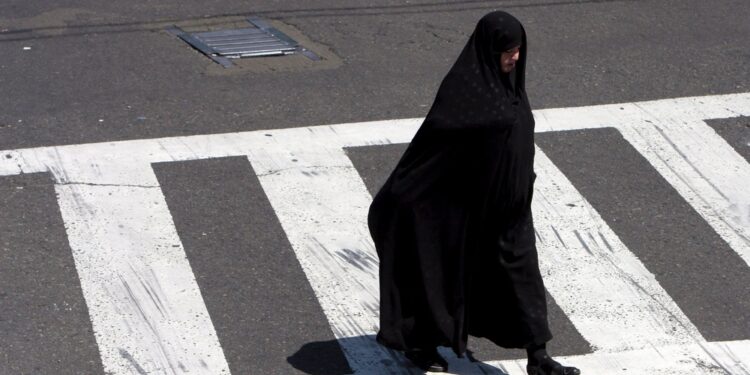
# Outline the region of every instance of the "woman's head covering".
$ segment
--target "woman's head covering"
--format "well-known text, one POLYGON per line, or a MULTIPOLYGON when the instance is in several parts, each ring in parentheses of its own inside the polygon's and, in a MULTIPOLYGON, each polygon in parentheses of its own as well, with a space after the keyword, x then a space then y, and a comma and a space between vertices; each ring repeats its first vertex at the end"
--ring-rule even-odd
MULTIPOLYGON (((466 175, 474 173, 475 177, 500 179, 504 183, 511 180, 527 182, 528 177, 494 177, 494 172, 471 172, 482 165, 501 161, 525 166, 514 170, 531 173, 533 166, 534 145, 533 141, 534 121, 525 92, 524 78, 527 46, 524 28, 516 18, 503 11, 494 11, 481 18, 457 60, 440 85, 433 105, 393 174, 392 189, 398 194, 417 196, 436 186, 442 186, 437 180, 447 175, 458 175, 459 170, 466 175), (500 53, 520 45, 520 55, 513 71, 504 74, 500 67, 500 53)), ((457 183, 465 179, 450 177, 457 183)), ((521 187, 515 191, 527 191, 521 187)))
POLYGON ((441 84, 432 107, 425 121, 428 128, 441 129, 484 127, 513 116, 508 106, 513 103, 525 102, 525 71, 527 44, 525 31, 519 20, 504 11, 494 11, 481 18, 457 60, 441 84), (520 45, 520 55, 514 70, 509 73, 503 73, 500 66, 500 57, 501 53, 520 45))
MULTIPOLYGON (((520 84, 519 91, 524 89, 523 85, 525 72, 526 43, 525 32, 520 22, 514 16, 502 11, 495 11, 486 15, 478 22, 471 40, 467 44, 467 48, 473 43, 472 47, 476 51, 470 55, 477 55, 482 62, 487 61, 484 65, 502 78, 505 78, 508 74, 503 73, 500 69, 500 55, 504 52, 516 47, 521 47, 519 59, 513 72, 509 73, 514 75, 514 81, 518 84, 520 84)), ((462 54, 458 61, 461 61, 464 54, 462 54)))

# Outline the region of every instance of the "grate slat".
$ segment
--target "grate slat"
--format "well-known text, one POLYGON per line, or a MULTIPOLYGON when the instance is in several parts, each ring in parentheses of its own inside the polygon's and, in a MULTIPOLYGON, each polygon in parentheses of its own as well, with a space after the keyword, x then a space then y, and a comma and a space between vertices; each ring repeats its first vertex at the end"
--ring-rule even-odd
POLYGON ((267 39, 278 40, 280 39, 267 35, 263 34, 265 35, 261 35, 250 37, 246 37, 238 36, 234 37, 212 38, 198 38, 207 42, 219 42, 223 41, 242 40, 263 40, 267 39))
POLYGON ((257 28, 244 28, 242 29, 233 29, 204 32, 193 33, 193 35, 199 37, 204 38, 220 37, 224 36, 237 35, 246 35, 263 34, 267 34, 265 31, 257 28))
POLYGON ((210 47, 216 49, 222 49, 240 47, 248 47, 252 48, 254 46, 262 47, 263 46, 278 46, 281 48, 287 48, 285 47, 296 48, 293 46, 289 46, 288 44, 274 40, 270 40, 266 41, 254 41, 250 42, 246 41, 237 41, 229 43, 219 43, 209 44, 210 47))
POLYGON ((236 45, 243 44, 250 45, 254 44, 273 43, 279 43, 288 46, 290 44, 271 38, 267 38, 265 39, 243 40, 242 39, 238 40, 226 40, 210 42, 206 42, 206 44, 213 47, 214 46, 236 45))
POLYGON ((267 35, 263 35, 261 36, 256 36, 251 38, 243 37, 235 37, 213 38, 197 38, 207 43, 214 43, 228 41, 244 41, 267 40, 280 40, 267 35))
POLYGON ((224 56, 228 56, 236 54, 250 54, 258 52, 267 52, 276 51, 280 53, 289 52, 294 51, 294 49, 286 49, 271 47, 267 48, 241 48, 233 49, 229 51, 217 51, 220 55, 224 56))

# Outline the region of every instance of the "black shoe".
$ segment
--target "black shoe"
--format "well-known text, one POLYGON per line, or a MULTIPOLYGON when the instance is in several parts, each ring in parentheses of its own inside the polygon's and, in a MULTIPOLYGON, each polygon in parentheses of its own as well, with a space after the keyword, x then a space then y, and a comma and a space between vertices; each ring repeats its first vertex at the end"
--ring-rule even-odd
POLYGON ((531 365, 527 365, 527 371, 528 375, 580 375, 580 370, 574 367, 566 367, 555 361, 550 359, 539 364, 531 365))
POLYGON ((405 356, 417 367, 424 371, 431 372, 446 372, 448 368, 448 363, 438 352, 436 348, 421 350, 411 350, 405 352, 405 356))

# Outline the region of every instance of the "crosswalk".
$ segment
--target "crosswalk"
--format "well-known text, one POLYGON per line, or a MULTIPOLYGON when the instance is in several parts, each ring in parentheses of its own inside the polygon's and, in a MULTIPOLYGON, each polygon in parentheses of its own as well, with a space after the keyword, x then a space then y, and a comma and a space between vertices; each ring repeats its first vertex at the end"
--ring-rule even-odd
MULTIPOLYGON (((372 196, 347 150, 408 143, 422 119, 406 119, 361 123, 0 151, 0 176, 39 173, 50 173, 104 371, 115 374, 229 374, 233 367, 216 329, 153 165, 217 158, 240 157, 247 158, 351 368, 357 374, 392 374, 413 372, 400 356, 377 345, 373 339, 378 323, 377 257, 364 220, 372 196)), ((592 351, 563 358, 592 374, 750 374, 750 337, 727 341, 712 341, 674 299, 644 261, 634 254, 596 209, 543 150, 538 147, 535 167, 538 175, 533 208, 539 240, 540 262, 548 291, 592 351)), ((750 164, 704 121, 750 115, 750 93, 583 107, 535 110, 538 133, 614 128, 712 229, 748 268, 750 264, 750 164)), ((524 360, 490 360, 478 365, 445 352, 455 373, 524 374, 524 360)))

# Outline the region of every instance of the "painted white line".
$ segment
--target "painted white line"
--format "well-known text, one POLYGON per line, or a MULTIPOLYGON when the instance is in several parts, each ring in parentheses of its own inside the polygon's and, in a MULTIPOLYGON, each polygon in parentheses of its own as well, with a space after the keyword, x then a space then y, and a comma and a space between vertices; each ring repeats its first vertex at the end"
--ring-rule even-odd
POLYGON ((537 149, 535 168, 539 177, 536 182, 533 209, 540 259, 540 266, 548 290, 585 339, 598 351, 614 352, 706 341, 658 282, 653 275, 622 242, 590 204, 541 150, 537 149))
MULTIPOLYGON (((409 142, 422 119, 398 120, 274 130, 0 151, 0 175, 49 171, 54 176, 68 233, 106 371, 118 374, 138 373, 134 363, 150 372, 228 373, 225 359, 149 163, 246 155, 254 167, 352 368, 359 373, 404 373, 403 358, 379 347, 370 336, 377 331, 377 259, 364 221, 370 197, 342 147, 409 142)), ((651 374, 712 373, 722 364, 728 374, 746 374, 748 342, 706 343, 649 273, 545 157, 541 154, 539 196, 535 209, 541 238, 552 245, 539 246, 550 290, 582 334, 598 349, 595 353, 575 358, 578 363, 590 363, 595 373, 647 373, 651 374), (566 280, 554 262, 579 267, 578 273, 591 278, 566 280), (605 365, 634 362, 633 372, 605 365), (573 250, 552 244, 558 234, 573 250), (566 199, 582 204, 574 208, 557 206, 566 199), (543 224, 556 225, 557 234, 551 233, 543 224), (602 294, 612 290, 619 291, 615 297, 602 294), (604 304, 597 308, 586 299, 604 304), (570 293, 573 286, 581 295, 570 293)), ((642 145, 629 131, 653 123, 693 123, 703 119, 750 115, 750 93, 535 111, 538 131, 572 130, 608 126, 618 128, 650 161, 670 155, 642 145)), ((708 186, 718 187, 731 203, 744 204, 746 196, 728 188, 746 182, 746 166, 726 149, 704 161, 687 158, 704 182, 684 171, 682 176, 697 198, 711 198, 708 186), (709 171, 718 159, 728 157, 740 176, 709 171)), ((678 125, 663 128, 676 149, 692 151, 698 159, 713 149, 730 147, 713 136, 708 143, 693 142, 678 125)), ((731 205, 700 213, 707 219, 731 220, 731 205)), ((742 243, 732 239, 727 231, 743 227, 713 227, 742 255, 742 243)), ((450 366, 481 371, 477 365, 453 358, 450 366)), ((680 177, 670 177, 666 167, 656 167, 673 186, 680 177)), ((499 362, 513 373, 518 362, 499 362)), ((664 163, 673 169, 678 161, 664 163)))
POLYGON ((288 155, 285 161, 278 157, 288 149, 277 145, 278 149, 270 148, 255 149, 250 159, 276 213, 331 325, 334 335, 338 338, 352 369, 362 372, 397 374, 404 371, 402 359, 376 343, 374 339, 378 324, 379 291, 378 284, 378 259, 369 237, 366 221, 367 211, 371 198, 354 167, 341 148, 296 148, 293 155, 288 155), (293 168, 292 158, 310 166, 293 168))
MULTIPOLYGON (((750 341, 733 341, 735 342, 680 345, 674 345, 616 352, 597 352, 592 354, 557 358, 562 363, 573 364, 581 369, 583 374, 654 375, 728 375, 745 375, 750 374, 747 360, 750 355, 750 341), (726 365, 717 363, 717 358, 707 353, 719 345, 723 354, 726 365), (708 351, 705 347, 712 347, 708 351), (743 357, 733 357, 729 356, 745 356, 743 357)), ((507 375, 526 375, 525 366, 525 361, 501 361, 487 363, 502 369, 507 375)))
POLYGON ((620 132, 676 190, 740 256, 750 266, 750 183, 750 164, 710 127, 701 120, 673 119, 660 119, 655 117, 637 126, 619 127, 620 132))
POLYGON ((716 362, 721 363, 726 372, 730 374, 745 375, 750 375, 750 340, 742 341, 714 342, 705 343, 703 347, 712 357, 716 362))
POLYGON ((159 374, 225 374, 229 371, 205 306, 179 240, 160 189, 156 187, 135 187, 72 185, 57 185, 56 190, 60 207, 94 330, 105 371, 116 374, 140 373, 159 374))
POLYGON ((750 116, 750 93, 741 93, 723 95, 666 99, 640 102, 601 105, 567 108, 558 108, 535 110, 534 116, 537 123, 536 132, 573 130, 606 127, 631 127, 643 123, 643 119, 667 119, 702 120, 707 119, 730 118, 742 116, 750 116))
POLYGON ((142 373, 165 374, 228 374, 228 367, 160 188, 149 163, 138 159, 150 155, 156 155, 159 148, 147 143, 69 147, 62 150, 56 148, 34 149, 20 153, 22 160, 32 160, 23 170, 28 171, 43 165, 55 178, 59 204, 105 371, 114 374, 138 374, 142 373))

